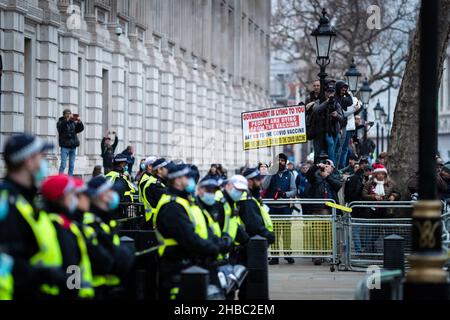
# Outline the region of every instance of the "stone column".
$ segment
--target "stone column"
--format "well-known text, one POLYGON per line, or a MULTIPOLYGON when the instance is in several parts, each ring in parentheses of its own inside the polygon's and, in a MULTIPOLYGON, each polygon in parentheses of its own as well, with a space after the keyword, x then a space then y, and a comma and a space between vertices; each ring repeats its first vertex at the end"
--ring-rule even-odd
POLYGON ((0 98, 2 99, 0 119, 0 145, 4 146, 7 138, 15 133, 23 132, 25 127, 24 122, 24 36, 24 17, 22 13, 13 11, 6 11, 0 10, 0 36, 1 42, 0 49, 3 59, 2 94, 0 98))
POLYGON ((86 155, 93 157, 98 156, 100 143, 104 134, 102 126, 103 117, 102 110, 103 101, 102 96, 102 60, 103 52, 102 48, 95 46, 88 46, 86 52, 86 117, 85 121, 86 139, 86 155))
POLYGON ((126 130, 128 130, 129 144, 135 147, 135 151, 137 155, 143 155, 143 120, 142 122, 143 114, 143 89, 142 72, 143 66, 142 62, 133 59, 129 61, 129 108, 124 112, 128 112, 129 122, 126 130))

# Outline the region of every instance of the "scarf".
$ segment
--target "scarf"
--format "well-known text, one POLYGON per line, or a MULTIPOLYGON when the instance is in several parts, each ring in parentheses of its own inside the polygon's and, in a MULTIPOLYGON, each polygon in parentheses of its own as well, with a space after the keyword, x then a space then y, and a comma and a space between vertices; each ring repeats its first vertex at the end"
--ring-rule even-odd
POLYGON ((379 181, 376 179, 374 179, 374 181, 376 184, 375 190, 375 194, 381 196, 385 196, 384 183, 385 183, 384 180, 380 181, 379 181))

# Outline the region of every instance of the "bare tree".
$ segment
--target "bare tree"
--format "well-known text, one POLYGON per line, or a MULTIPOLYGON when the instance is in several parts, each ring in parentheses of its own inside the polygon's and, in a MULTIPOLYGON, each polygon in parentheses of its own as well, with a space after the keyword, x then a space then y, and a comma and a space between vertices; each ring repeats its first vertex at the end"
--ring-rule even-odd
POLYGON ((315 61, 316 57, 314 39, 310 34, 316 28, 323 8, 327 9, 332 23, 336 27, 337 35, 331 55, 331 63, 327 69, 328 74, 336 78, 341 78, 354 56, 361 71, 368 76, 369 83, 377 82, 377 88, 373 93, 373 98, 389 89, 389 87, 398 85, 404 71, 411 31, 415 26, 417 7, 417 1, 403 0, 394 1, 352 0, 321 1, 317 0, 278 0, 274 5, 272 20, 272 45, 275 52, 275 58, 282 60, 294 66, 300 82, 306 86, 309 81, 315 78, 318 71, 315 61), (367 9, 373 5, 377 5, 380 9, 381 24, 375 28, 368 29, 367 22, 370 16, 367 9))
MULTIPOLYGON (((408 197, 408 191, 406 187, 408 178, 415 174, 418 168, 418 146, 419 130, 418 126, 419 110, 419 94, 418 89, 420 76, 419 72, 420 50, 420 29, 417 27, 409 52, 405 72, 402 80, 396 105, 390 143, 388 166, 392 176, 397 183, 404 198, 408 197)), ((450 33, 450 0, 440 0, 441 12, 438 23, 439 29, 438 33, 439 45, 439 82, 441 81, 443 70, 443 64, 445 59, 450 33)), ((428 106, 434 108, 438 106, 428 106)))

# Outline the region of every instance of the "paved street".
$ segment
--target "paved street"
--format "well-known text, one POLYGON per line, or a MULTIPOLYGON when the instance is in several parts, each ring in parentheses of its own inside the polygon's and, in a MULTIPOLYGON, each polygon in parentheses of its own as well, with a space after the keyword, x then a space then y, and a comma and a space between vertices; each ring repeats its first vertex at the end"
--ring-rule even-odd
POLYGON ((329 265, 325 264, 322 266, 313 266, 311 259, 296 259, 296 264, 292 265, 288 265, 284 260, 280 260, 280 265, 276 266, 269 266, 269 277, 270 299, 273 300, 350 300, 354 299, 354 292, 358 282, 365 277, 365 273, 361 272, 330 272, 329 265))

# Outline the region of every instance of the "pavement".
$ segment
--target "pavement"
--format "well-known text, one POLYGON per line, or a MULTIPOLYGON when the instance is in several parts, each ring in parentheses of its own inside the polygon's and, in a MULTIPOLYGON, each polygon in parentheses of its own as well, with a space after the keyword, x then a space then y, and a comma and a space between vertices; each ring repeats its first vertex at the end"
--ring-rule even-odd
POLYGON ((330 272, 330 267, 328 263, 325 263, 321 266, 314 266, 311 259, 295 259, 295 265, 288 265, 284 259, 280 259, 280 264, 275 266, 269 266, 269 288, 271 300, 353 300, 358 282, 366 277, 366 272, 340 271, 330 272))

